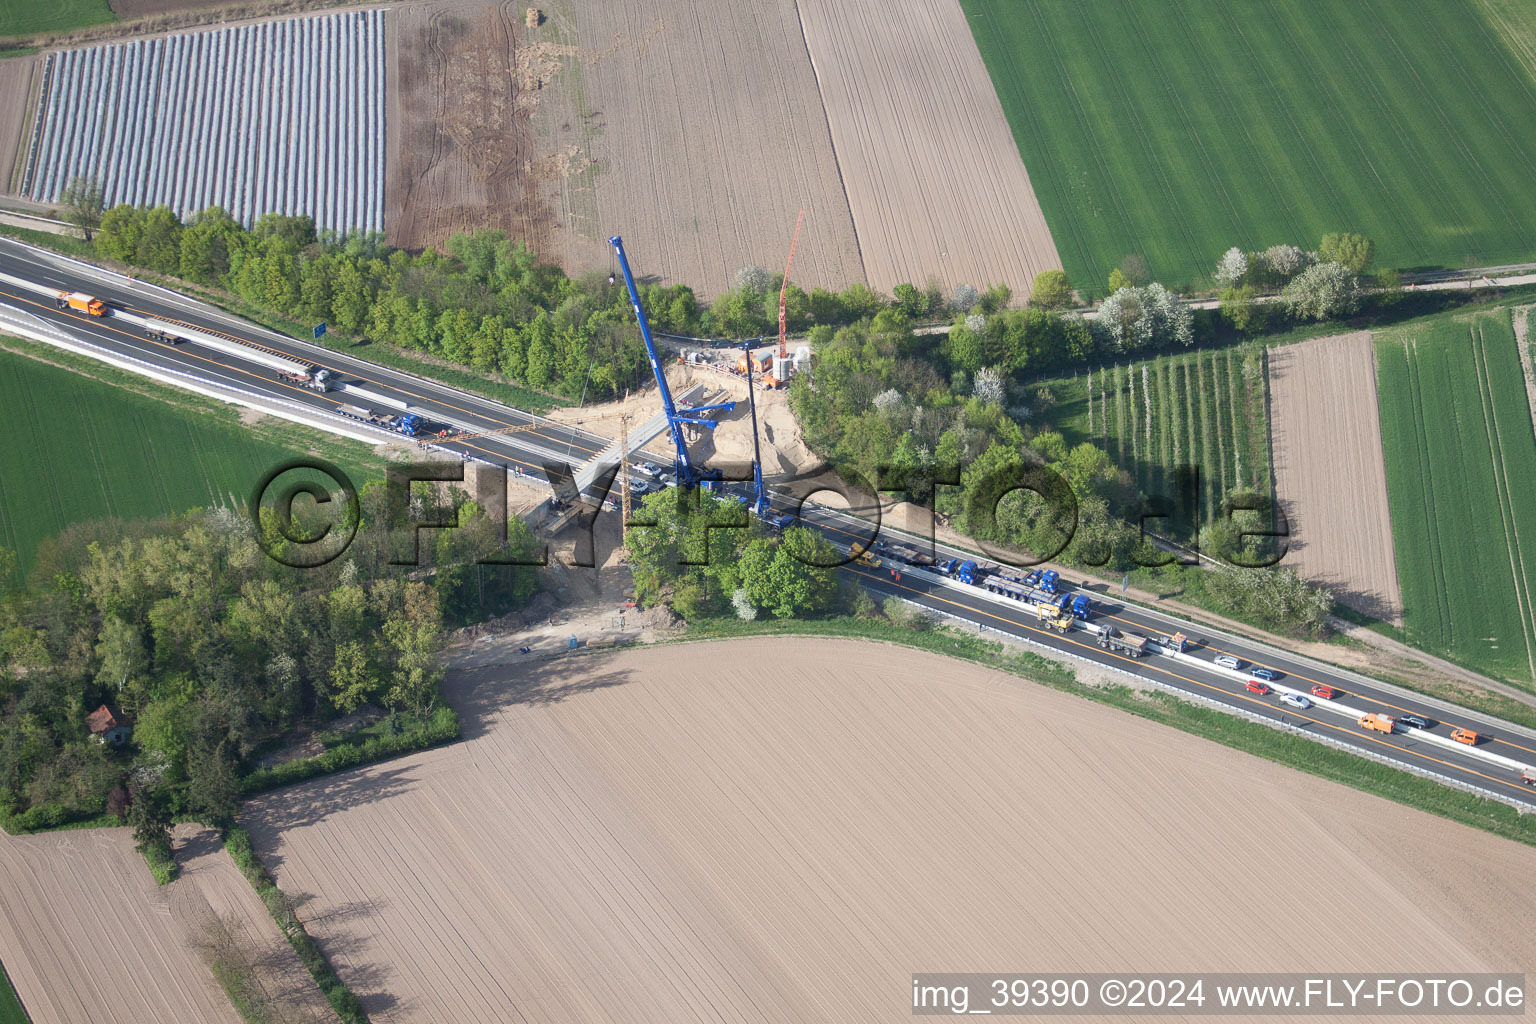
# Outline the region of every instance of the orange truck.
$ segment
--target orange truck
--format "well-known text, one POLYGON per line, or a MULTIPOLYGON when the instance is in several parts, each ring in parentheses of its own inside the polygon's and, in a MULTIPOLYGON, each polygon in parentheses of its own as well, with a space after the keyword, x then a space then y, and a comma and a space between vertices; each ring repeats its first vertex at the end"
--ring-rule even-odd
POLYGON ((1393 732, 1394 724, 1394 719, 1390 716, 1382 714, 1368 713, 1358 719, 1359 726, 1368 731, 1375 731, 1389 734, 1393 732))
POLYGON ((1479 741, 1479 735, 1475 731, 1459 727, 1452 729, 1452 739, 1458 742, 1471 746, 1475 746, 1479 741))
POLYGON ((97 298, 77 292, 60 292, 56 299, 56 307, 62 310, 68 308, 77 309, 93 316, 106 316, 106 307, 104 302, 97 298))

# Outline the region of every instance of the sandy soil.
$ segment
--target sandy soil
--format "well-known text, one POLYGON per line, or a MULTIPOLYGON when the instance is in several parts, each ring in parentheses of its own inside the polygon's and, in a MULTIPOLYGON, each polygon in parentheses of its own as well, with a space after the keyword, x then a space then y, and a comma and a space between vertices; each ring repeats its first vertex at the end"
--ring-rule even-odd
POLYGON ((800 0, 799 12, 819 83, 870 284, 886 292, 904 280, 922 287, 932 274, 949 291, 962 282, 979 287, 1002 280, 1023 300, 1036 272, 1062 265, 1009 127, 960 5, 952 0, 800 0))
POLYGON ((1283 563, 1305 577, 1328 584, 1340 600, 1379 619, 1401 624, 1401 596, 1397 581, 1381 441, 1374 358, 1369 332, 1355 332, 1273 349, 1270 356, 1273 453, 1277 495, 1290 521, 1289 551, 1283 563))
MULTIPOLYGON (((676 397, 700 383, 719 397, 709 402, 735 400, 738 408, 717 418, 718 427, 690 445, 690 456, 721 466, 737 463, 750 464, 754 447, 746 384, 739 378, 686 364, 670 363, 666 369, 668 384, 676 397)), ((788 390, 766 391, 758 389, 756 401, 764 476, 771 482, 792 478, 821 467, 819 458, 807 447, 788 401, 788 390)), ((624 400, 593 404, 580 409, 554 409, 546 418, 565 423, 579 423, 584 429, 616 440, 619 434, 619 415, 627 409, 633 427, 661 412, 659 392, 652 386, 629 396, 626 407, 624 400)), ((647 443, 643 450, 663 462, 672 462, 673 452, 670 435, 664 432, 647 443)))
POLYGON ((185 824, 176 829, 176 855, 183 872, 169 887, 156 886, 127 829, 68 831, 47 835, 11 837, 0 834, 0 874, 7 882, 0 890, 0 956, 35 1024, 53 1022, 240 1021, 238 1015, 206 966, 215 951, 246 966, 273 1024, 333 1024, 337 1016, 213 832, 185 824))
POLYGON ((487 1020, 905 1020, 909 971, 1049 964, 1058 969, 1375 970, 1384 964, 1527 971, 1536 964, 1534 851, 977 667, 859 642, 749 640, 726 645, 664 647, 451 674, 449 689, 467 724, 465 743, 266 795, 243 814, 284 888, 314 894, 309 925, 377 1022, 487 1020))
POLYGON ((865 275, 816 82, 791 0, 728 5, 708 0, 572 0, 544 8, 548 21, 525 37, 578 50, 540 91, 533 119, 550 199, 559 223, 553 251, 571 272, 611 266, 610 235, 623 234, 636 276, 689 285, 706 298, 729 286, 736 271, 747 263, 782 270, 801 207, 807 212, 795 258, 794 280, 806 287, 841 288, 865 275))
POLYGON ((171 906, 185 880, 166 888, 157 887, 142 857, 134 850, 130 829, 110 829, 0 838, 0 956, 34 1024, 77 1024, 82 1021, 135 1024, 151 1021, 223 1021, 239 1024, 240 1018, 199 957, 171 906))
POLYGON ((12 177, 16 161, 23 152, 27 134, 31 128, 33 73, 40 65, 36 56, 21 56, 0 60, 0 189, 9 193, 12 189, 12 177))
POLYGON ((550 214, 531 173, 535 156, 529 125, 529 90, 538 86, 527 78, 528 52, 518 44, 524 7, 508 1, 438 0, 397 7, 389 31, 387 234, 391 244, 411 249, 441 243, 452 233, 480 228, 498 228, 542 251, 547 245, 550 214))

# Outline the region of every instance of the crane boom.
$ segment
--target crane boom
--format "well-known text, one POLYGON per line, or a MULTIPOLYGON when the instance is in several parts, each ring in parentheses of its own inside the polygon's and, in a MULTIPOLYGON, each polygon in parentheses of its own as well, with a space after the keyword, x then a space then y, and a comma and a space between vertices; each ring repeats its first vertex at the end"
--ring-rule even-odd
POLYGON ((781 286, 781 293, 779 305, 779 359, 787 359, 787 325, 786 308, 787 288, 789 281, 793 258, 804 216, 804 210, 800 209, 781 286))
POLYGON ((660 358, 623 246, 621 236, 612 236, 609 240, 616 253, 640 328, 660 394, 676 454, 677 482, 680 487, 691 487, 705 480, 718 479, 719 471, 706 471, 696 467, 688 454, 682 425, 691 424, 706 429, 713 429, 716 424, 701 414, 717 411, 730 411, 736 406, 734 401, 687 409, 693 415, 683 415, 677 410, 664 374, 660 358))

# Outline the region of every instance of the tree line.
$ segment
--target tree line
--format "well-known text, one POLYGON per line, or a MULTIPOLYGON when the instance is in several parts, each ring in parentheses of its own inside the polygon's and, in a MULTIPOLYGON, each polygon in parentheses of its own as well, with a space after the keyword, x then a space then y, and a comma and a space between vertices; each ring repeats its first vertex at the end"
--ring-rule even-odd
MULTIPOLYGON (((430 534, 418 566, 391 566, 398 550, 389 530, 405 528, 411 511, 394 507, 376 481, 360 491, 358 536, 344 556, 320 568, 298 569, 283 565, 264 551, 286 542, 268 511, 258 526, 229 510, 197 511, 162 521, 102 521, 77 525, 43 546, 25 586, 11 586, 0 598, 0 812, 11 831, 36 829, 111 814, 133 823, 146 850, 158 849, 171 815, 189 815, 221 824, 231 819, 243 781, 263 753, 284 747, 299 728, 314 728, 371 703, 389 712, 368 740, 379 753, 457 732, 456 718, 440 699, 440 653, 447 628, 515 608, 526 602, 537 585, 532 567, 478 564, 477 559, 496 545, 499 530, 463 492, 421 491, 413 497, 416 521, 451 521, 455 510, 462 527, 430 534), (132 739, 121 751, 89 736, 85 716, 103 704, 132 726, 132 739)), ((531 552, 533 541, 521 520, 512 520, 508 536, 517 550, 531 552)), ((14 570, 14 554, 2 552, 0 570, 14 570)), ((290 531, 316 528, 296 520, 290 531)))

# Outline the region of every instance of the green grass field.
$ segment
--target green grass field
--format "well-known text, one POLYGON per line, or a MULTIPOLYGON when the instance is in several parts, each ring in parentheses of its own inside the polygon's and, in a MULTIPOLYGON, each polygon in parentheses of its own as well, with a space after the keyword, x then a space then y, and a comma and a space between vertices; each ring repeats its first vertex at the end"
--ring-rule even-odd
POLYGON ((1220 511, 1221 498, 1233 490, 1254 490, 1267 495, 1270 485, 1265 373, 1261 354, 1256 350, 1230 349, 1182 353, 1093 370, 1090 374, 1044 382, 1055 403, 1039 413, 1037 421, 1061 432, 1070 446, 1087 440, 1103 448, 1117 464, 1131 473, 1143 494, 1175 496, 1175 466, 1192 465, 1200 468, 1200 521, 1208 524, 1220 511))
POLYGON ((42 3, 37 0, 0 0, 0 37, 26 35, 49 32, 57 32, 116 20, 106 0, 56 0, 50 3, 42 3))
POLYGON ((2 343, 9 348, 41 352, 49 361, 80 367, 101 380, 0 350, 0 399, 12 423, 0 457, 0 545, 17 551, 24 572, 32 566, 38 542, 73 523, 108 517, 131 518, 155 517, 215 505, 244 509, 249 493, 267 470, 300 452, 314 451, 341 466, 358 486, 381 475, 364 453, 365 446, 282 421, 266 419, 254 434, 241 425, 235 409, 126 374, 82 358, 7 338, 2 343), (120 380, 133 389, 112 386, 120 380))
POLYGON ((1376 335, 1379 396, 1388 486, 1399 582, 1403 594, 1405 631, 1414 644, 1530 689, 1536 678, 1536 441, 1508 310, 1453 316, 1376 335))
POLYGON ((1319 3, 1315 0, 961 0, 1069 275, 1079 288, 1103 294, 1109 271, 1131 252, 1144 254, 1155 277, 1171 285, 1203 283, 1220 254, 1234 244, 1250 250, 1284 242, 1313 248, 1327 231, 1354 230, 1376 239, 1378 266, 1462 266, 1536 259, 1536 222, 1529 217, 1531 180, 1536 173, 1536 80, 1513 51, 1519 41, 1476 0, 1416 0, 1319 3))
POLYGON ((2 965, 0 965, 0 1024, 29 1024, 29 1019, 11 982, 2 965))

